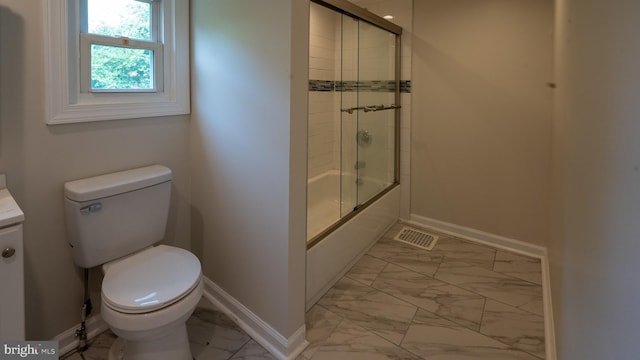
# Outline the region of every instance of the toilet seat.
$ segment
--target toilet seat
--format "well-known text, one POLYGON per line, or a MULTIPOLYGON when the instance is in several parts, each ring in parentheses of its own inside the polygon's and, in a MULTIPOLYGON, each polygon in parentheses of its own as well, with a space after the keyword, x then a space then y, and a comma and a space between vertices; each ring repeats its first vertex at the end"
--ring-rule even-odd
POLYGON ((117 311, 130 314, 151 312, 166 307, 179 300, 191 292, 198 284, 201 278, 201 268, 200 263, 196 256, 183 249, 164 245, 160 245, 146 249, 126 258, 117 260, 104 267, 105 273, 102 285, 102 298, 106 305, 117 311))

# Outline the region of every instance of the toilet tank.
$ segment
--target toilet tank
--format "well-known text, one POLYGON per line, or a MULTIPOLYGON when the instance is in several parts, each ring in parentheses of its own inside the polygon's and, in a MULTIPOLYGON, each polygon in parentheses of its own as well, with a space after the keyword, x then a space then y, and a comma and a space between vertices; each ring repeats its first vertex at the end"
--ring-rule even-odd
POLYGON ((85 268, 93 267, 132 253, 162 240, 165 234, 170 201, 171 183, 172 172, 169 168, 159 165, 145 167, 73 181, 65 183, 64 188, 65 215, 68 239, 76 265, 85 268))

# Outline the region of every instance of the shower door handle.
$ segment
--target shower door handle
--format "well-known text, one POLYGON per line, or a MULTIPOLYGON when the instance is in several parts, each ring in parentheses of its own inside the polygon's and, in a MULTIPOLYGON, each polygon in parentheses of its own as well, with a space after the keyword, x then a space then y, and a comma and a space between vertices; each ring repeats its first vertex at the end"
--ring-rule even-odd
POLYGON ((364 108, 364 112, 373 112, 385 110, 395 109, 399 109, 402 107, 399 105, 392 104, 389 106, 382 105, 372 106, 365 106, 364 108))
POLYGON ((360 110, 364 110, 364 112, 373 112, 392 109, 399 109, 402 107, 399 105, 392 104, 388 106, 382 105, 372 105, 366 106, 356 107, 341 109, 341 112, 346 112, 352 115, 354 111, 360 110))
POLYGON ((364 112, 373 112, 381 110, 382 110, 386 107, 383 105, 373 105, 371 106, 365 106, 364 108, 364 112))

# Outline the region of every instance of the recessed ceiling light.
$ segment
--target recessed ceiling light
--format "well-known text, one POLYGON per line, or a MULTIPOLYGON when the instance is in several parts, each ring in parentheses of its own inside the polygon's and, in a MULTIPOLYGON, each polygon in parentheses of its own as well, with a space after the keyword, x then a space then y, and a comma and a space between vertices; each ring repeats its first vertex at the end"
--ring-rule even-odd
POLYGON ((392 15, 386 15, 382 17, 385 18, 383 19, 390 20, 394 18, 392 15))

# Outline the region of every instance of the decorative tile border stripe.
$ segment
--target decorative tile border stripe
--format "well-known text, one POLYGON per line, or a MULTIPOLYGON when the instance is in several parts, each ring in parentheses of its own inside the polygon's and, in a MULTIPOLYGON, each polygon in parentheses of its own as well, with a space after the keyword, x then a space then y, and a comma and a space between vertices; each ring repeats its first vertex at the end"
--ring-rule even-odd
POLYGON ((411 80, 401 80, 400 83, 400 92, 403 93, 411 93, 411 80))
POLYGON ((335 89, 335 81, 327 80, 309 80, 309 91, 322 91, 320 92, 334 91, 335 89))
POLYGON ((396 88, 395 81, 390 80, 382 81, 377 81, 346 81, 336 82, 336 91, 343 91, 347 92, 359 90, 371 92, 395 92, 396 88))
MULTIPOLYGON (((356 81, 342 81, 320 80, 309 80, 309 91, 314 91, 327 92, 331 91, 348 92, 359 90, 371 92, 395 92, 395 82, 391 80, 356 81)), ((400 83, 400 93, 411 93, 411 80, 402 80, 400 83)))

